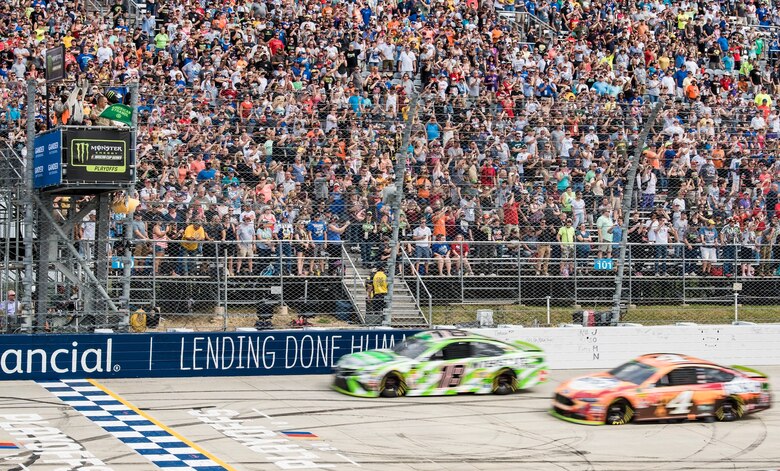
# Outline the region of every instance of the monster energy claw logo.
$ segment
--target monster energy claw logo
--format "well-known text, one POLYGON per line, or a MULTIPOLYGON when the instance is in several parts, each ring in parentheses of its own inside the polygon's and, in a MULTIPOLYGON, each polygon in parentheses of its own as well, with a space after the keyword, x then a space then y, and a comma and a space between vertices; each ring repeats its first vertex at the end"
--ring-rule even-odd
POLYGON ((90 144, 89 142, 74 142, 72 146, 73 152, 72 160, 74 164, 85 164, 87 160, 89 152, 90 144))

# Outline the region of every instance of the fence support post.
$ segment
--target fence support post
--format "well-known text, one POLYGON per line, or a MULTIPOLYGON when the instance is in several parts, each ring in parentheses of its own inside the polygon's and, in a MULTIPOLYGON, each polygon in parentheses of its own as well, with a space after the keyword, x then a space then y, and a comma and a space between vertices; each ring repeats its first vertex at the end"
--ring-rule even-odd
POLYGON ((579 305, 578 294, 577 296, 578 290, 578 269, 577 248, 576 241, 575 244, 573 259, 573 275, 572 273, 573 281, 573 288, 574 290, 573 295, 573 299, 575 307, 579 305))
POLYGON ((551 296, 547 295, 549 296, 546 296, 546 307, 547 325, 551 325, 551 296))
POLYGON ((739 293, 735 291, 733 294, 734 294, 734 321, 737 322, 739 321, 739 310, 738 299, 739 293))
POLYGON ((642 153, 644 143, 646 142, 648 135, 655 122, 659 112, 663 106, 664 102, 659 100, 652 109, 648 118, 643 127, 638 140, 635 144, 634 156, 631 160, 631 166, 628 173, 623 198, 622 205, 623 223, 621 229, 621 234, 619 263, 617 272, 615 276, 615 290, 614 290, 612 311, 614 315, 619 315, 622 298, 622 286, 624 277, 626 253, 628 237, 628 228, 630 219, 631 205, 634 196, 634 192, 638 168, 642 153))
POLYGON ((517 256, 517 270, 518 292, 517 297, 518 305, 522 307, 522 284, 521 279, 522 269, 522 265, 520 249, 518 247, 517 256))
POLYGON ((224 253, 223 271, 224 275, 223 280, 223 331, 227 331, 228 311, 228 275, 227 275, 229 267, 228 261, 229 261, 228 255, 228 251, 226 248, 223 253, 224 253))
POLYGON ((284 269, 283 248, 282 244, 285 244, 284 240, 280 240, 278 245, 279 261, 279 269, 280 291, 280 306, 284 306, 284 269))
POLYGON ((465 261, 465 257, 462 252, 462 246, 461 244, 460 263, 459 271, 460 291, 461 303, 465 303, 465 296, 464 277, 465 261))
POLYGON ((686 248, 684 244, 681 246, 682 252, 682 265, 681 269, 682 273, 682 305, 686 307, 686 285, 687 281, 686 279, 687 275, 686 268, 686 248))
POLYGON ((152 240, 152 261, 151 259, 152 266, 151 275, 152 277, 151 307, 156 307, 156 277, 157 273, 156 268, 156 240, 152 240))

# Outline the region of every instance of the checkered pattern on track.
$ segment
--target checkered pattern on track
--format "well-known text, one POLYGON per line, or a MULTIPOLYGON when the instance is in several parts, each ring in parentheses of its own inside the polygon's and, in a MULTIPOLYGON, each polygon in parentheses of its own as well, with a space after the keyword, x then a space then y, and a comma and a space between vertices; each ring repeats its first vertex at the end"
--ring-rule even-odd
POLYGON ((38 384, 80 413, 98 425, 159 468, 166 470, 171 469, 193 471, 224 471, 224 468, 160 427, 147 419, 86 380, 60 380, 56 381, 38 381, 38 384))

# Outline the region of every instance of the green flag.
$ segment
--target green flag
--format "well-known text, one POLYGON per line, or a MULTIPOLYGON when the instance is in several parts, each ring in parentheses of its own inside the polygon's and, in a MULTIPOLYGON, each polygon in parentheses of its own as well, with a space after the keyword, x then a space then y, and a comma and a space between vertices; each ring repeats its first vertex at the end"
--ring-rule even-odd
POLYGON ((111 120, 118 121, 128 125, 129 127, 132 123, 132 115, 133 111, 131 107, 123 104, 113 104, 105 109, 100 115, 101 118, 105 118, 111 120))

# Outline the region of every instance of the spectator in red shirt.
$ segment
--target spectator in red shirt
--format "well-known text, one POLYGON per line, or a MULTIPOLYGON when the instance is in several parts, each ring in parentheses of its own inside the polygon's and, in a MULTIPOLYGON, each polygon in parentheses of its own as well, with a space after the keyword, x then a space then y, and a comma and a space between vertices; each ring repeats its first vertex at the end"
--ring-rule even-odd
POLYGON ((494 187, 496 184, 496 180, 497 172, 492 157, 488 157, 482 167, 480 171, 480 181, 482 185, 490 187, 494 187))
POLYGON ((456 271, 460 272, 462 268, 466 270, 466 275, 472 276, 474 274, 467 258, 470 251, 468 243, 464 242, 462 234, 458 234, 455 238, 455 240, 450 247, 452 257, 455 261, 455 267, 456 271))
POLYGON ((503 211, 505 230, 505 234, 510 234, 514 231, 519 231, 519 203, 514 198, 514 194, 511 194, 508 200, 503 207, 503 211))

